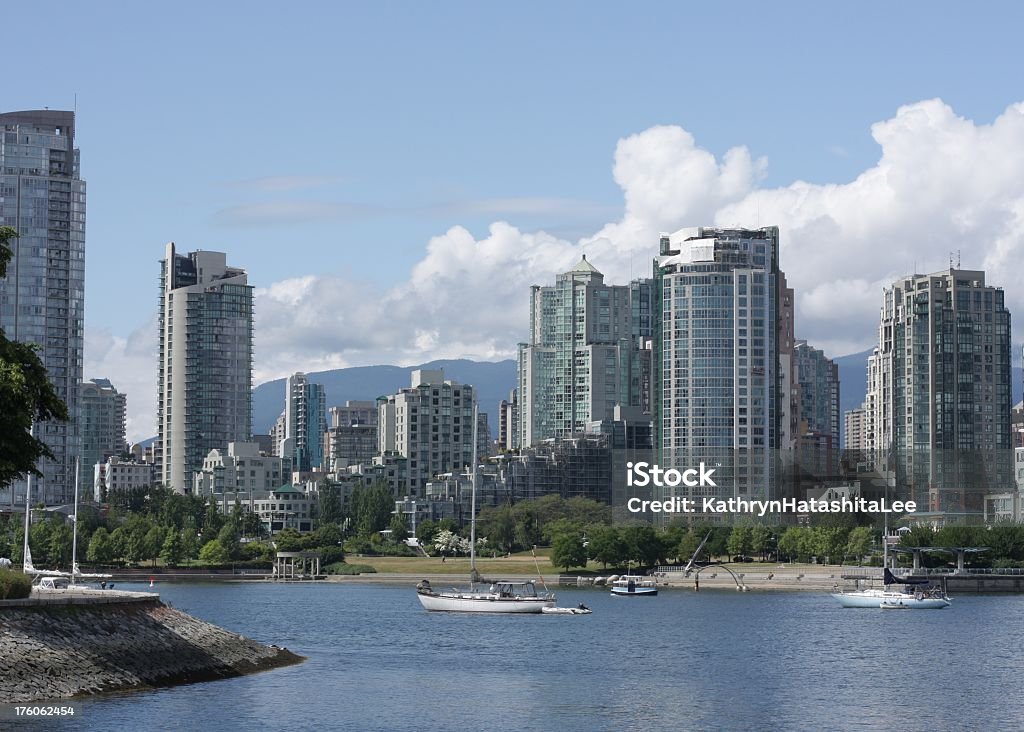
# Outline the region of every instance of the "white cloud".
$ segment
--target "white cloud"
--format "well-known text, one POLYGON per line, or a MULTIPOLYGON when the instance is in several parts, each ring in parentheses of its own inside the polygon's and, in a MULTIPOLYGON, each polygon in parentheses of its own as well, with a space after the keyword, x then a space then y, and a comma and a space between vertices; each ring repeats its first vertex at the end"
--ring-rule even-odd
MULTIPOLYGON (((407 364, 445 357, 492 359, 515 357, 516 343, 527 338, 530 284, 547 284, 585 253, 610 282, 623 283, 631 276, 648 276, 660 232, 704 224, 750 226, 774 224, 781 227, 781 264, 797 294, 797 335, 835 356, 869 347, 875 339, 881 288, 899 275, 948 267, 949 253, 958 251, 964 268, 986 268, 989 282, 1005 287, 1009 308, 1024 314, 1024 175, 1024 103, 1011 106, 990 125, 964 119, 938 99, 901 107, 893 118, 874 124, 871 132, 882 150, 879 160, 850 183, 818 185, 799 181, 779 188, 758 188, 767 163, 739 145, 716 159, 680 127, 657 126, 619 141, 612 171, 624 194, 624 214, 592 235, 571 241, 542 232, 528 233, 500 220, 479 240, 460 225, 432 238, 408 279, 384 290, 338 277, 312 275, 279 282, 256 293, 256 381, 282 376, 292 371, 378 363, 407 364)), ((522 199, 521 212, 550 206, 539 199, 522 199)), ((116 340, 106 351, 120 354, 116 340)))
POLYGON ((113 335, 109 330, 87 328, 85 335, 84 379, 109 378, 118 391, 127 395, 127 420, 126 429, 129 442, 135 442, 156 435, 157 375, 158 354, 157 319, 155 313, 150 319, 126 338, 113 335))

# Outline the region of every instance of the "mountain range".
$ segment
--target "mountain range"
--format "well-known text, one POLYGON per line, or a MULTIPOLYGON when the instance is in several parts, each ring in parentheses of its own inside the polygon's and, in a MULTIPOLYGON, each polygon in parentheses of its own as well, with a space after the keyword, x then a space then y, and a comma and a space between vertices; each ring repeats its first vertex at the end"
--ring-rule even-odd
MULTIPOLYGON (((507 397, 516 384, 516 361, 482 362, 461 359, 457 360, 438 360, 415 366, 404 367, 385 365, 355 367, 307 373, 310 382, 323 384, 328 407, 343 405, 346 400, 374 400, 379 396, 397 393, 401 387, 409 387, 412 371, 418 369, 443 369, 446 379, 473 386, 476 390, 480 411, 487 413, 492 438, 497 435, 499 402, 507 397)), ((286 380, 282 378, 261 384, 253 390, 253 432, 260 434, 268 433, 284 409, 286 380)))
MULTIPOLYGON (((493 362, 480 362, 461 359, 433 361, 416 366, 403 367, 384 365, 345 368, 306 374, 311 382, 324 384, 328 406, 342 405, 347 400, 372 400, 379 396, 396 393, 399 389, 410 385, 411 372, 416 369, 444 369, 445 377, 477 388, 480 410, 487 413, 492 438, 497 435, 499 401, 506 398, 516 383, 516 362, 512 360, 493 362)), ((840 409, 844 413, 861 405, 865 399, 867 362, 871 349, 833 359, 838 366, 840 381, 840 409)), ((283 378, 261 384, 253 390, 253 431, 267 434, 284 408, 285 382, 283 378)), ((1012 392, 1015 405, 1022 397, 1022 369, 1015 366, 1012 370, 1012 392)))

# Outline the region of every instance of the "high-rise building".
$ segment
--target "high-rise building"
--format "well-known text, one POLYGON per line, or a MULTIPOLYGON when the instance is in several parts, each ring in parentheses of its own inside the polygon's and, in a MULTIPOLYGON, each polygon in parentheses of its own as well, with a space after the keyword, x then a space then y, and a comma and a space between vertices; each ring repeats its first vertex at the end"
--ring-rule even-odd
POLYGON ((516 416, 518 409, 518 391, 514 389, 510 391, 508 399, 504 399, 499 402, 498 413, 498 429, 497 446, 499 451, 514 449, 516 442, 514 438, 516 422, 516 416))
POLYGON ((931 274, 902 277, 885 290, 879 326, 879 346, 869 359, 868 446, 876 452, 876 468, 892 474, 898 498, 917 501, 919 518, 924 511, 942 522, 980 521, 984 515, 984 495, 1000 493, 1012 486, 1010 317, 1001 288, 986 285, 984 271, 951 269, 931 274))
POLYGON ((776 462, 780 431, 780 301, 777 226, 751 230, 700 227, 662 235, 655 284, 661 315, 655 340, 656 385, 655 448, 661 468, 691 469, 702 463, 714 468, 714 485, 671 488, 677 496, 770 497, 776 493, 776 462))
POLYGON ((461 470, 473 462, 473 415, 475 399, 473 387, 444 379, 444 370, 416 370, 412 372, 411 386, 393 395, 379 398, 378 437, 378 451, 381 455, 396 454, 408 460, 408 489, 403 495, 422 496, 428 479, 438 474, 461 470))
POLYGON ((844 427, 843 450, 860 455, 866 451, 866 434, 865 407, 863 406, 844 412, 844 427))
POLYGON ((161 265, 159 316, 158 429, 156 448, 159 482, 181 493, 191 491, 194 473, 202 468, 204 458, 211 450, 226 448, 229 443, 250 441, 252 413, 253 295, 244 270, 227 266, 225 253, 198 250, 187 255, 177 255, 174 243, 168 243, 161 265))
POLYGON ((81 486, 87 487, 91 485, 94 475, 95 464, 106 462, 108 458, 121 456, 128 448, 125 437, 126 433, 126 396, 118 392, 108 379, 93 379, 82 384, 81 392, 80 427, 82 443, 80 466, 81 486))
MULTIPOLYGON (((86 185, 80 174, 79 150, 75 146, 75 116, 69 111, 35 110, 0 114, 0 226, 14 227, 20 236, 10 242, 14 255, 0 284, 0 326, 9 340, 38 344, 40 357, 57 394, 68 407, 69 422, 48 422, 36 426, 36 434, 51 450, 55 459, 41 461, 38 466, 44 477, 33 481, 32 503, 57 504, 72 501, 75 477, 75 461, 80 449, 79 404, 83 363, 86 185)), ((0 489, 0 504, 23 506, 27 482, 20 480, 0 489)))
POLYGON ((840 387, 838 366, 821 351, 808 345, 806 341, 796 341, 794 352, 799 395, 798 406, 799 427, 798 431, 797 462, 802 471, 818 477, 834 476, 838 471, 840 428, 840 387))
POLYGON ((343 406, 334 406, 329 409, 332 427, 343 427, 353 425, 377 425, 378 417, 378 409, 376 401, 362 400, 347 400, 343 406))
POLYGON ((307 472, 324 466, 324 436, 327 429, 326 414, 326 398, 323 384, 310 383, 305 374, 298 372, 287 378, 286 383, 283 441, 276 454, 291 459, 294 471, 307 472))
POLYGON ((642 396, 642 360, 638 353, 641 333, 634 333, 634 321, 637 329, 650 328, 650 282, 619 286, 605 284, 603 275, 584 257, 572 270, 558 275, 554 286, 533 286, 531 291, 530 342, 519 344, 518 369, 518 415, 517 446, 526 447, 546 439, 582 433, 590 422, 611 419, 615 405, 639 406, 642 396), (636 295, 636 313, 630 299, 636 295), (645 293, 647 308, 643 307, 645 293))

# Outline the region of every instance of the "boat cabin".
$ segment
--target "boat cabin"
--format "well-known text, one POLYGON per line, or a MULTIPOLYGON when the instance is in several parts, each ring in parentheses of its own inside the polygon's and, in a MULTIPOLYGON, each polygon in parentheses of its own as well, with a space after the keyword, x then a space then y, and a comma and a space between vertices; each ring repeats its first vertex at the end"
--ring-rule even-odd
POLYGON ((68 589, 70 586, 70 580, 65 577, 59 577, 45 576, 40 578, 37 587, 43 590, 59 590, 68 589))
POLYGON ((501 598, 535 598, 538 596, 534 582, 521 582, 499 581, 491 584, 488 591, 497 595, 501 598))

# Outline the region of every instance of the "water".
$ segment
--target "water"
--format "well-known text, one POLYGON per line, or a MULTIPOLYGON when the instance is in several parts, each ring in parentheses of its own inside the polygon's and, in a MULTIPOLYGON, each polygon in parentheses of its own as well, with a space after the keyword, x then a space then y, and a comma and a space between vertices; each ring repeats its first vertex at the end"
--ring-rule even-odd
POLYGON ((301 665, 242 678, 80 700, 76 720, 59 723, 62 729, 307 730, 492 730, 582 732, 597 730, 875 730, 896 724, 902 732, 1024 728, 1024 697, 1018 690, 1024 668, 1024 596, 961 596, 947 610, 896 612, 842 608, 825 594, 664 591, 657 598, 613 598, 598 590, 559 590, 559 605, 588 604, 595 612, 588 616, 496 616, 423 612, 411 587, 328 584, 161 584, 163 600, 196 616, 264 642, 284 645, 310 659, 301 665))

